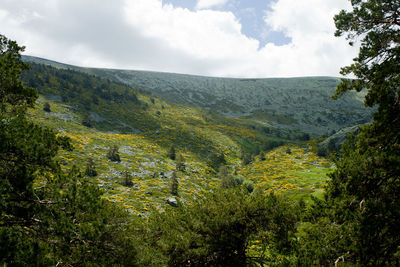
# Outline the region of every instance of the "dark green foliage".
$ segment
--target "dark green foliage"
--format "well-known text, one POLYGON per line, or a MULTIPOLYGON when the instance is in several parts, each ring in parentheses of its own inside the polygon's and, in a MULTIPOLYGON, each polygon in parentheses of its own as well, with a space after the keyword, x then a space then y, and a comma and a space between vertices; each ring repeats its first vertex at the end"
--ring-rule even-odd
POLYGON ((124 186, 130 187, 134 185, 133 184, 131 173, 130 175, 129 171, 126 170, 123 172, 121 184, 124 186))
POLYGON ((184 172, 186 167, 185 162, 185 160, 183 156, 181 155, 183 154, 178 153, 178 155, 176 157, 176 170, 179 171, 184 172))
POLYGON ((51 108, 49 103, 47 102, 46 101, 43 105, 43 110, 46 112, 51 112, 51 108))
POLYGON ((85 171, 85 175, 93 177, 97 176, 97 172, 95 166, 95 164, 92 158, 89 158, 87 162, 86 168, 85 171))
POLYGON ((287 154, 291 154, 292 152, 290 148, 291 147, 287 147, 286 152, 287 154))
POLYGON ((0 81, 5 82, 0 84, 1 97, 0 132, 0 264, 6 266, 53 266, 61 264, 68 266, 79 266, 95 265, 104 266, 117 265, 130 266, 135 265, 136 253, 134 245, 135 239, 130 236, 128 231, 130 218, 129 214, 110 204, 101 198, 102 191, 84 179, 78 170, 74 169, 69 173, 63 173, 54 158, 60 148, 73 149, 66 137, 59 137, 52 131, 34 124, 25 118, 26 107, 33 104, 37 94, 29 89, 24 88, 18 79, 18 74, 23 66, 19 61, 19 51, 15 43, 0 35, 1 52, 0 57, 1 66, 0 81))
POLYGON ((333 152, 337 150, 336 143, 335 145, 335 141, 334 139, 330 139, 328 143, 327 149, 331 152, 333 152))
POLYGON ((400 142, 400 99, 399 95, 400 81, 400 37, 399 18, 400 2, 388 0, 374 1, 352 0, 353 11, 342 11, 335 18, 337 36, 346 35, 351 42, 361 37, 361 46, 358 56, 352 65, 342 68, 342 74, 353 74, 357 79, 349 80, 343 79, 336 92, 337 97, 350 90, 367 90, 365 101, 366 106, 378 105, 372 124, 362 127, 356 139, 352 138, 342 147, 340 158, 336 163, 337 169, 331 174, 325 199, 314 208, 311 218, 312 225, 304 225, 300 232, 305 241, 301 247, 302 253, 314 258, 309 262, 318 265, 331 265, 341 256, 346 263, 363 266, 398 266, 400 261, 400 197, 400 142), (310 255, 313 250, 315 256, 310 255))
POLYGON ((254 183, 250 180, 244 180, 242 184, 243 187, 250 193, 252 193, 254 190, 254 183))
MULTIPOLYGON (((293 232, 297 218, 295 211, 295 207, 283 199, 273 195, 265 196, 261 194, 251 194, 241 188, 233 190, 219 190, 214 193, 210 193, 187 204, 174 209, 169 210, 164 214, 155 214, 150 218, 148 231, 152 237, 150 241, 157 249, 162 252, 169 266, 243 266, 257 262, 261 262, 265 264, 272 263, 261 254, 251 258, 246 256, 246 250, 253 239, 262 238, 263 244, 278 253, 283 253, 290 248, 290 241, 293 237, 293 232), (261 233, 269 233, 267 237, 261 233)), ((271 260, 277 262, 277 258, 271 260)))
POLYGON ((225 156, 223 153, 218 153, 220 154, 212 154, 209 159, 208 164, 211 167, 216 171, 218 171, 220 167, 221 166, 226 165, 226 161, 225 156))
POLYGON ((121 161, 120 158, 118 150, 119 150, 118 146, 117 145, 113 145, 115 146, 109 148, 109 150, 107 154, 107 158, 112 161, 119 162, 121 161))
POLYGON ((261 151, 259 155, 259 159, 262 161, 266 160, 265 153, 264 151, 261 151))
POLYGON ((253 158, 251 154, 247 153, 242 153, 241 157, 240 157, 242 161, 242 165, 244 166, 250 164, 253 160, 253 158))
POLYGON ((82 125, 83 125, 90 128, 92 127, 92 123, 90 119, 88 114, 86 112, 83 116, 82 121, 82 125))
POLYGON ((168 151, 167 157, 168 156, 171 160, 175 160, 176 156, 175 146, 174 148, 173 144, 168 151))
POLYGON ((80 72, 68 69, 68 70, 32 63, 30 70, 22 72, 22 79, 25 84, 35 87, 43 96, 57 96, 62 101, 78 110, 82 117, 82 124, 88 127, 94 127, 104 130, 112 130, 129 131, 124 125, 128 124, 132 126, 139 127, 139 122, 135 119, 135 115, 144 107, 137 97, 137 91, 130 87, 120 83, 107 80, 80 72), (98 115, 99 119, 91 121, 88 116, 91 111, 98 115), (125 124, 119 124, 120 119, 125 124), (118 116, 119 121, 114 119, 118 116))
POLYGON ((280 146, 284 144, 284 142, 280 141, 266 141, 263 143, 262 150, 264 151, 268 151, 280 146))
POLYGON ((37 97, 37 92, 32 88, 25 87, 19 79, 22 71, 28 69, 28 65, 22 62, 20 53, 24 51, 24 47, 21 47, 14 41, 9 40, 4 36, 0 34, 0 97, 1 111, 5 112, 5 104, 11 104, 15 108, 25 108, 33 105, 37 97))
POLYGON ((231 174, 226 166, 220 166, 219 173, 218 171, 218 176, 221 180, 221 187, 224 188, 228 189, 229 188, 233 188, 241 185, 242 184, 244 179, 243 178, 236 175, 231 174))
POLYGON ((176 172, 173 172, 171 177, 170 186, 170 191, 172 195, 177 196, 178 196, 178 189, 179 185, 178 180, 176 174, 176 172))
POLYGON ((328 155, 328 151, 327 151, 326 147, 319 145, 317 148, 317 155, 320 157, 326 157, 328 155))
POLYGON ((308 133, 305 133, 301 134, 301 135, 299 139, 302 141, 306 141, 310 140, 310 135, 308 133))
POLYGON ((31 70, 23 72, 22 79, 25 83, 29 84, 29 81, 34 81, 32 86, 34 86, 38 89, 40 94, 47 95, 58 95, 62 97, 63 101, 71 101, 85 109, 89 108, 93 104, 98 105, 103 100, 107 100, 122 104, 128 101, 132 103, 140 104, 134 89, 121 83, 113 82, 80 72, 69 69, 68 70, 56 68, 39 64, 31 63, 31 70), (88 107, 84 105, 89 104, 88 107))

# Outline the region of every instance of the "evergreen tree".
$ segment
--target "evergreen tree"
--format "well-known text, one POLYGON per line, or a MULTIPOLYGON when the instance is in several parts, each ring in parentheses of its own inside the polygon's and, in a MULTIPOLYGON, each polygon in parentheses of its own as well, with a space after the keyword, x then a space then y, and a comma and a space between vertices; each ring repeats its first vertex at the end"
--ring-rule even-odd
POLYGON ((352 138, 342 149, 341 158, 336 162, 337 168, 330 176, 325 203, 316 206, 313 213, 322 216, 314 223, 320 231, 313 234, 309 228, 307 238, 313 239, 314 251, 318 251, 320 265, 329 265, 341 256, 344 261, 363 266, 398 266, 400 261, 400 182, 400 81, 400 2, 389 0, 351 0, 353 9, 349 11, 341 11, 335 18, 337 36, 345 35, 352 46, 354 40, 361 39, 361 46, 359 52, 352 65, 342 68, 341 74, 353 74, 357 79, 343 79, 337 89, 335 98, 350 90, 366 90, 365 104, 370 107, 378 105, 372 124, 362 127, 357 138, 352 138), (318 247, 318 239, 325 240, 318 247))
POLYGON ((171 160, 175 160, 176 156, 176 153, 174 145, 172 145, 168 151, 167 155, 171 160))
POLYGON ((184 172, 186 167, 185 164, 185 160, 183 156, 179 153, 176 158, 176 169, 177 171, 181 171, 184 172))
POLYGON ((33 106, 37 95, 35 91, 24 87, 19 79, 19 74, 26 65, 21 62, 19 52, 24 49, 0 34, 0 186, 0 264, 6 266, 52 266, 62 264, 72 266, 98 265, 103 266, 118 265, 131 266, 136 264, 136 251, 128 231, 129 214, 101 199, 101 190, 84 180, 81 173, 75 169, 68 173, 64 173, 54 158, 60 148, 68 149, 72 148, 67 138, 57 137, 55 132, 30 122, 24 115, 28 106, 33 106))
POLYGON ((91 176, 92 177, 97 176, 97 171, 96 171, 94 162, 92 158, 89 158, 87 162, 85 173, 87 176, 91 176))
POLYGON ((107 158, 112 161, 119 162, 121 161, 120 158, 118 150, 119 150, 118 146, 117 145, 113 145, 115 146, 109 148, 109 150, 107 154, 107 158))
POLYGON ((221 187, 226 189, 233 188, 239 186, 243 183, 243 179, 240 177, 236 175, 231 174, 226 166, 220 166, 218 174, 218 176, 221 181, 221 187))
POLYGON ((123 172, 122 183, 123 186, 131 187, 133 184, 132 177, 130 173, 126 170, 123 172))
POLYGON ((296 207, 283 198, 273 195, 266 196, 261 193, 252 194, 240 187, 232 189, 218 189, 201 197, 187 201, 186 205, 183 205, 168 211, 168 213, 155 213, 150 216, 148 225, 149 243, 162 253, 166 262, 159 265, 178 266, 279 266, 287 258, 285 254, 291 247, 295 226, 297 219, 296 207), (261 245, 269 249, 269 253, 259 253, 251 256, 246 254, 251 244, 251 240, 262 240, 261 245), (269 254, 273 252, 273 257, 269 254))
POLYGON ((85 113, 83 116, 82 121, 82 125, 83 125, 90 128, 92 127, 92 123, 90 119, 89 114, 85 113))
POLYGON ((43 106, 43 110, 46 112, 51 112, 51 108, 49 103, 47 102, 45 102, 43 106))
POLYGON ((172 195, 177 196, 178 196, 178 187, 179 185, 178 180, 176 174, 176 172, 173 172, 171 178, 170 187, 170 191, 172 195))

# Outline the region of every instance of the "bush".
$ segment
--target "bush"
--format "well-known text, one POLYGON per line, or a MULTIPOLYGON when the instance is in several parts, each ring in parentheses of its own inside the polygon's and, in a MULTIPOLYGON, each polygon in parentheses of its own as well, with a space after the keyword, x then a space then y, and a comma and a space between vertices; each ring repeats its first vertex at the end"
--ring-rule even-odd
POLYGON ((43 110, 46 112, 51 112, 51 108, 49 103, 47 102, 45 102, 43 106, 43 110))
POLYGON ((114 145, 112 148, 111 146, 107 154, 107 158, 112 161, 116 162, 120 162, 120 157, 118 151, 118 146, 114 145))
POLYGON ((121 184, 124 186, 131 187, 133 184, 132 177, 130 173, 129 173, 126 169, 123 173, 121 184))
MULTIPOLYGON (((262 253, 249 257, 246 253, 250 246, 252 241, 260 237, 263 233, 268 232, 268 238, 262 240, 263 246, 267 246, 278 253, 282 253, 291 246, 291 241, 294 237, 293 233, 297 219, 296 207, 281 198, 274 195, 251 194, 239 187, 231 190, 221 189, 196 199, 188 200, 188 203, 165 213, 155 213, 149 219, 149 228, 146 232, 150 233, 149 241, 157 250, 162 252, 167 262, 163 265, 170 266, 239 266, 254 265, 256 262, 271 266, 275 263, 267 262, 262 253)), ((279 261, 278 257, 272 261, 279 261)))
POLYGON ((176 153, 174 145, 172 145, 168 151, 167 155, 171 160, 175 160, 176 156, 176 153))
POLYGON ((97 176, 97 171, 95 169, 95 165, 93 159, 89 158, 87 164, 86 168, 85 173, 87 176, 91 176, 92 177, 97 176))

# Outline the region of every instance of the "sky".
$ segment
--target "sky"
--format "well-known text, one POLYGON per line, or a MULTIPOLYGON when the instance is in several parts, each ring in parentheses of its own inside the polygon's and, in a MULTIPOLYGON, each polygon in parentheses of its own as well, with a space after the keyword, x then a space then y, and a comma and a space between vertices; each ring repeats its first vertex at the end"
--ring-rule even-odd
POLYGON ((340 68, 350 64, 358 52, 357 47, 350 47, 345 39, 334 37, 335 26, 332 17, 342 9, 350 9, 349 0, 111 0, 0 0, 0 33, 26 47, 24 54, 36 56, 79 66, 158 71, 222 77, 245 77, 252 78, 314 76, 339 76, 340 68))

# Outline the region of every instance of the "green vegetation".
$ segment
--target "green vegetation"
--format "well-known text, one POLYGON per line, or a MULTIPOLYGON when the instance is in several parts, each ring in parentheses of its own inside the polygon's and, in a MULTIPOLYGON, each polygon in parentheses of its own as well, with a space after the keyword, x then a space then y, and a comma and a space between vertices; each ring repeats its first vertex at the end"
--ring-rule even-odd
MULTIPOLYGON (((354 0, 353 11, 344 11, 335 17, 338 35, 348 34, 349 40, 362 36, 361 50, 353 65, 343 68, 343 74, 353 73, 358 79, 342 81, 337 90, 337 97, 350 90, 366 90, 366 105, 378 107, 372 124, 362 126, 358 135, 350 138, 340 151, 333 138, 325 140, 326 152, 306 133, 276 128, 251 118, 226 117, 191 106, 173 103, 120 83, 70 70, 33 64, 32 70, 23 72, 28 66, 21 61, 21 47, 0 34, 0 264, 14 266, 47 266, 51 265, 98 266, 398 266, 400 261, 399 214, 400 210, 400 152, 399 49, 398 4, 391 1, 368 1, 354 0), (330 153, 330 158, 321 158, 317 154, 330 153), (35 90, 25 85, 38 87, 40 98, 35 90)), ((272 112, 271 117, 287 124, 297 124, 297 118, 272 112)), ((300 81, 312 88, 314 79, 300 81)), ((230 82, 247 83, 251 80, 230 80, 230 82)), ((321 124, 326 123, 326 118, 317 116, 321 124)), ((331 86, 334 81, 320 78, 331 86)))
POLYGON ((316 202, 311 210, 309 220, 299 228, 300 248, 300 259, 308 264, 326 265, 342 261, 347 265, 366 266, 397 266, 400 261, 400 240, 399 235, 400 201, 397 196, 400 192, 400 130, 400 107, 399 94, 400 82, 399 78, 400 70, 399 60, 400 52, 400 42, 399 17, 400 3, 387 0, 379 1, 366 1, 356 0, 351 2, 353 11, 342 11, 335 18, 337 36, 346 35, 352 45, 354 40, 361 38, 361 47, 358 55, 353 64, 342 69, 342 74, 353 74, 358 79, 352 80, 343 79, 337 89, 336 98, 350 90, 367 90, 365 101, 366 106, 379 105, 372 124, 361 127, 357 138, 352 138, 342 148, 340 157, 336 162, 337 168, 330 176, 324 199, 316 202))
POLYGON ((113 264, 130 265, 135 264, 136 249, 133 245, 133 240, 126 237, 126 222, 134 220, 125 211, 110 204, 101 198, 102 193, 97 187, 83 179, 81 173, 74 168, 67 172, 63 172, 54 157, 61 148, 71 150, 71 145, 66 137, 57 137, 53 130, 40 126, 28 120, 25 115, 28 107, 32 107, 37 95, 35 90, 23 86, 19 79, 22 69, 27 67, 20 59, 20 53, 24 49, 0 34, 0 89, 1 93, 0 110, 0 207, 0 261, 3 265, 20 266, 40 265, 45 266, 61 264, 72 265, 106 265, 113 264))
MULTIPOLYGON (((281 78, 259 79, 241 79, 205 77, 168 73, 122 70, 99 69, 81 68, 59 64, 41 59, 25 57, 28 62, 37 62, 62 68, 83 72, 119 83, 122 81, 131 86, 150 93, 155 97, 171 102, 175 105, 195 106, 209 111, 210 114, 246 120, 252 124, 258 123, 260 127, 271 126, 291 135, 290 139, 297 139, 304 138, 304 133, 312 134, 313 136, 325 134, 344 127, 370 122, 373 109, 366 109, 362 103, 363 94, 350 94, 336 101, 331 98, 339 82, 339 78, 321 77, 281 78), (303 105, 306 100, 309 105, 303 105)), ((150 99, 148 105, 153 106, 150 99)), ((154 106, 158 106, 157 100, 154 106)))

